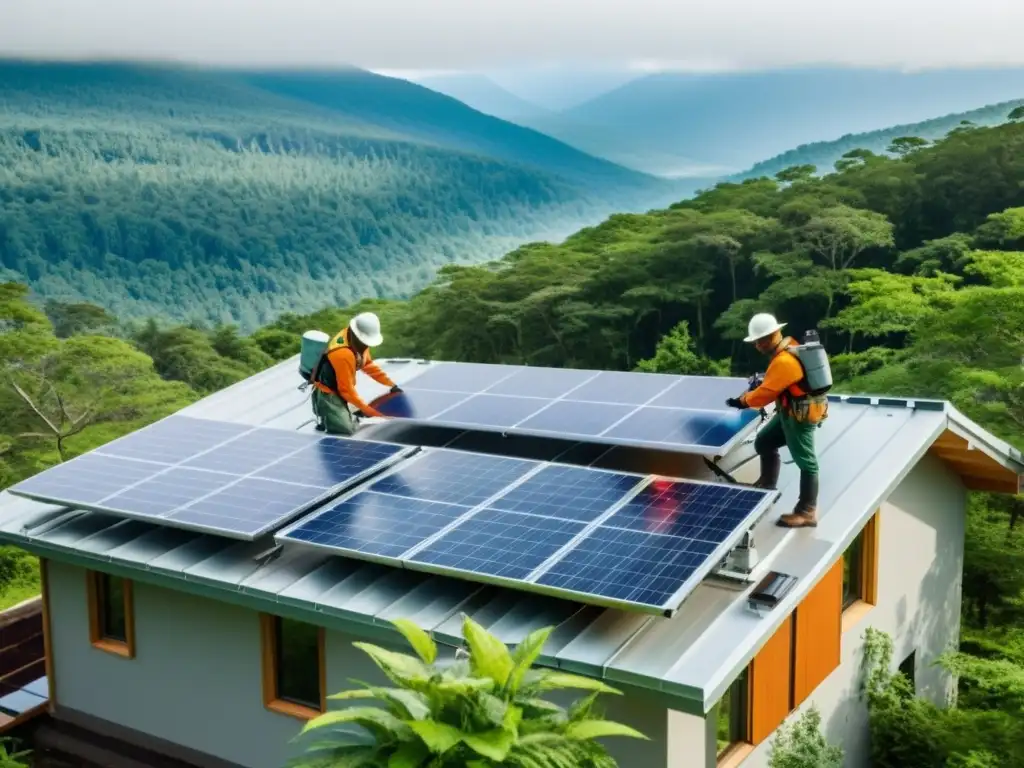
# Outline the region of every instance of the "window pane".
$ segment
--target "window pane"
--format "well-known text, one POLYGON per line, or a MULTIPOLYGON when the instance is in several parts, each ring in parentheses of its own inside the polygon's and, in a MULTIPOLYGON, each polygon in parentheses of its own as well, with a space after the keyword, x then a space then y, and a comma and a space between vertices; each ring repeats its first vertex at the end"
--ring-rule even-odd
POLYGON ((126 621, 124 593, 124 582, 123 578, 97 573, 100 622, 102 637, 127 643, 126 621))
POLYGON ((284 618, 275 618, 275 638, 277 653, 277 697, 283 700, 321 710, 320 684, 320 660, 318 636, 319 630, 316 626, 284 618))
POLYGON ((862 586, 861 582, 862 566, 862 556, 864 532, 862 530, 853 541, 843 557, 843 609, 847 608, 862 597, 862 586))
POLYGON ((717 722, 717 752, 719 756, 732 745, 739 742, 744 742, 748 740, 747 726, 747 716, 748 670, 744 670, 725 693, 717 706, 716 714, 717 722))

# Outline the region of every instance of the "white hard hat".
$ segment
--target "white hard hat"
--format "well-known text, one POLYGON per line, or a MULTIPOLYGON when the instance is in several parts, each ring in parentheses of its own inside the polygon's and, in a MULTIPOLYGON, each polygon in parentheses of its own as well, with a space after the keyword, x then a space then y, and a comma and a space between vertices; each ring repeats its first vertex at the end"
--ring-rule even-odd
POLYGON ((349 324, 349 329, 356 337, 360 341, 368 347, 372 347, 379 346, 383 341, 379 318, 375 313, 369 312, 363 312, 353 317, 349 324))
POLYGON ((753 342, 771 335, 785 327, 786 323, 779 323, 775 317, 768 313, 758 313, 751 318, 748 325, 748 336, 743 340, 746 342, 753 342))

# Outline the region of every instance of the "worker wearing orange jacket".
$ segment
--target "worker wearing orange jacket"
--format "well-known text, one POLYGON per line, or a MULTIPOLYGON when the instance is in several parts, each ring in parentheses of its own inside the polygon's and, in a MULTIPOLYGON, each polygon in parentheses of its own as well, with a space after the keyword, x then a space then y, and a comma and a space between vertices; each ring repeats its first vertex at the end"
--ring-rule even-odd
POLYGON ((382 369, 373 362, 370 349, 383 343, 379 319, 374 313, 366 312, 353 317, 348 326, 333 337, 315 368, 312 378, 313 387, 312 400, 313 410, 318 422, 317 428, 330 434, 352 435, 357 429, 352 409, 370 417, 382 417, 381 413, 361 399, 356 389, 356 374, 360 369, 378 383, 389 388, 391 392, 401 392, 399 388, 382 369))
POLYGON ((817 523, 817 504, 819 481, 819 470, 814 441, 815 430, 827 416, 828 402, 825 396, 809 395, 803 366, 797 356, 788 350, 799 343, 790 337, 783 337, 781 331, 786 323, 780 323, 771 314, 759 313, 750 320, 745 341, 753 343, 758 350, 771 358, 763 383, 740 397, 727 399, 726 404, 739 409, 764 407, 775 401, 776 409, 772 418, 756 437, 754 445, 761 461, 761 473, 757 487, 776 489, 781 468, 780 447, 787 446, 795 463, 801 471, 799 499, 792 513, 782 515, 777 522, 782 527, 814 527, 817 523))

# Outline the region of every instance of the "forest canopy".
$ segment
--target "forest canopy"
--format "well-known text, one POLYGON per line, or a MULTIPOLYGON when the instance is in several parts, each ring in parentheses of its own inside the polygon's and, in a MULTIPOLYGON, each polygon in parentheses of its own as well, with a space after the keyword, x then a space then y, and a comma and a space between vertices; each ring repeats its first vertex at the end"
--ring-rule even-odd
MULTIPOLYGON (((642 214, 616 214, 557 243, 532 242, 487 265, 447 265, 430 285, 407 300, 365 299, 353 305, 284 315, 249 335, 232 325, 125 322, 106 309, 79 302, 43 301, 16 282, 0 286, 0 411, 6 415, 0 438, 0 487, 84 451, 297 353, 300 333, 313 327, 334 332, 359 310, 379 312, 388 342, 378 356, 405 355, 451 360, 707 374, 747 374, 764 365, 741 340, 750 313, 767 309, 787 321, 792 332, 818 327, 831 354, 839 392, 944 398, 1017 447, 1024 447, 1024 122, 1015 120, 991 128, 960 126, 937 143, 901 142, 891 155, 854 148, 823 176, 806 167, 785 168, 776 177, 724 183, 670 207, 642 214)), ((971 494, 966 528, 961 645, 942 662, 960 675, 960 705, 947 711, 917 698, 888 671, 882 675, 871 704, 873 762, 881 768, 1023 767, 1024 699, 1024 498, 971 494)))

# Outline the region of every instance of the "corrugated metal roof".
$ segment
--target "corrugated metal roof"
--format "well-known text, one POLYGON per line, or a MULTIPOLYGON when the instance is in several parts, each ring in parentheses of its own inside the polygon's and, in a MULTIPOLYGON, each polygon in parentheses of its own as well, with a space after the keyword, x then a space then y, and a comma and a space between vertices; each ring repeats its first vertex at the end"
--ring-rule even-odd
MULTIPOLYGON (((356 634, 386 635, 389 620, 405 616, 431 632, 440 642, 459 643, 461 614, 468 614, 507 643, 516 643, 537 627, 556 626, 541 663, 663 693, 675 709, 705 713, 829 563, 842 551, 867 519, 945 429, 955 429, 1015 472, 1024 472, 1020 453, 996 440, 944 403, 835 399, 819 437, 822 522, 811 532, 776 528, 770 514, 753 533, 761 558, 754 579, 773 568, 799 577, 797 585, 778 608, 762 619, 746 610, 744 592, 710 582, 700 585, 671 620, 408 571, 288 547, 274 560, 259 559, 269 547, 266 542, 240 542, 88 512, 69 512, 4 493, 0 494, 0 537, 45 556, 108 569, 137 579, 339 627, 356 634)), ((438 445, 586 464, 714 479, 696 458, 642 451, 427 428, 393 422, 365 429, 359 436, 424 445, 438 445)), ((307 394, 300 391, 295 358, 187 407, 182 414, 236 422, 312 430, 307 394)), ((798 471, 787 458, 781 474, 779 509, 788 509, 796 500, 798 471)), ((754 455, 750 439, 729 454, 723 468, 735 467, 754 455)), ((406 370, 423 370, 418 362, 389 367, 400 383, 406 370)), ((738 479, 754 479, 756 461, 737 470, 738 479)), ((371 383, 363 393, 368 399, 379 393, 371 383)))

